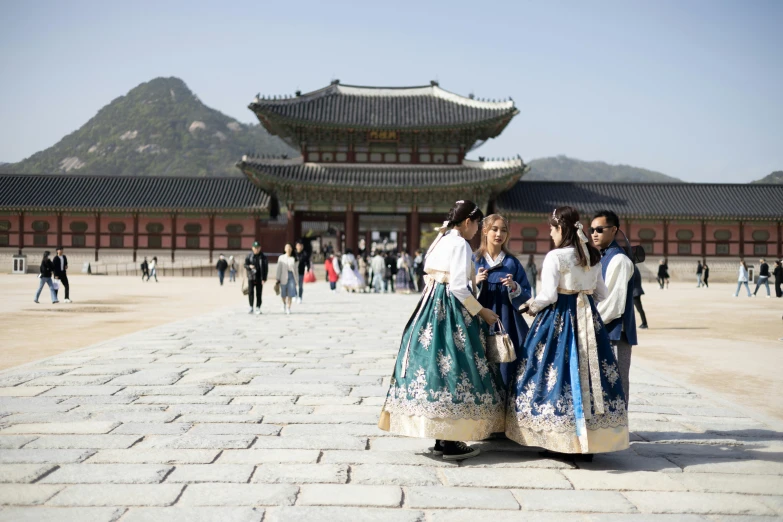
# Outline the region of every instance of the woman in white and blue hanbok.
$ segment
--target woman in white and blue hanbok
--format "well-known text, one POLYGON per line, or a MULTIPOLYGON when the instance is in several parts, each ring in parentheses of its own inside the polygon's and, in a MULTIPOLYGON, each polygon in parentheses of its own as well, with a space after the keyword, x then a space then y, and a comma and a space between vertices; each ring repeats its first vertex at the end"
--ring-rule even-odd
POLYGON ((558 248, 548 253, 543 264, 538 296, 528 302, 530 312, 535 318, 524 344, 525 359, 521 361, 515 385, 510 388, 505 432, 509 438, 523 445, 542 447, 553 452, 589 454, 624 450, 629 444, 626 402, 615 357, 608 336, 595 305, 606 297, 608 292, 601 273, 600 254, 583 233, 578 213, 572 207, 559 207, 550 218, 551 236, 558 248))

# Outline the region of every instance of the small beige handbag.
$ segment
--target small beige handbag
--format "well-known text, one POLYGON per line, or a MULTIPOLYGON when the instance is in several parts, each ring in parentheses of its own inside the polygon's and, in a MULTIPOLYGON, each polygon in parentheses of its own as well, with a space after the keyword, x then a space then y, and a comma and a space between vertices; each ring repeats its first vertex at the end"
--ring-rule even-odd
POLYGON ((487 346, 486 353, 488 361, 496 363, 508 363, 516 360, 516 354, 510 337, 499 319, 495 324, 500 326, 493 326, 487 337, 487 346))

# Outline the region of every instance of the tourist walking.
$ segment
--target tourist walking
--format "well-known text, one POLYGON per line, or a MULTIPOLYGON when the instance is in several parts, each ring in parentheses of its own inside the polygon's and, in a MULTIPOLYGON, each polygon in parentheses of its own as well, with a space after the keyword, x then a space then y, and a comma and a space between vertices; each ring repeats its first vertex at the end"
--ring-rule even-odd
POLYGON ((415 285, 415 289, 418 294, 423 290, 424 286, 424 258, 422 250, 416 250, 415 255, 413 262, 413 277, 415 285))
POLYGON ((362 285, 362 292, 366 292, 369 291, 370 280, 371 282, 369 271, 369 265, 366 257, 364 253, 359 253, 357 258, 358 268, 359 274, 361 275, 362 285))
POLYGON ((762 285, 766 286, 767 298, 771 298, 770 291, 769 281, 770 273, 769 266, 764 259, 760 259, 759 262, 760 263, 758 277, 756 287, 753 294, 755 298, 760 286, 762 285))
POLYGON ((478 302, 484 307, 490 309, 498 315, 500 324, 510 337, 516 354, 516 361, 500 364, 501 377, 506 388, 514 381, 521 361, 524 359, 523 344, 529 329, 527 323, 518 311, 531 297, 531 291, 525 270, 520 261, 512 255, 507 246, 510 237, 508 222, 504 217, 498 214, 491 214, 484 219, 480 247, 475 254, 477 273, 476 281, 479 288, 478 302))
POLYGON ((376 250, 375 254, 371 260, 372 287, 374 293, 379 293, 383 290, 384 282, 384 276, 386 269, 385 259, 382 255, 381 250, 376 250))
POLYGON ((233 255, 232 254, 229 258, 228 262, 229 270, 229 281, 232 282, 236 282, 237 265, 235 259, 233 255))
POLYGON ((697 276, 697 288, 698 288, 702 286, 702 282, 703 266, 700 260, 697 263, 696 278, 697 276))
POLYGON ((776 297, 779 298, 783 297, 783 287, 782 289, 783 281, 783 265, 780 260, 775 260, 775 267, 773 273, 775 277, 775 289, 776 297))
POLYGON ((397 260, 393 251, 389 251, 385 258, 385 264, 386 266, 384 274, 384 292, 388 292, 395 293, 395 283, 397 271, 397 260))
POLYGON ((527 280, 530 286, 533 298, 537 297, 536 296, 536 287, 538 275, 538 270, 535 262, 535 258, 533 254, 530 254, 526 265, 525 269, 527 280))
POLYGON ((520 444, 541 447, 554 453, 586 454, 585 460, 590 460, 593 453, 619 451, 629 447, 629 437, 626 400, 617 363, 606 328, 600 318, 596 304, 607 298, 609 292, 602 279, 601 255, 584 234, 578 212, 570 207, 558 207, 550 218, 551 236, 556 248, 548 253, 544 260, 541 271, 542 288, 537 297, 529 301, 529 315, 536 315, 524 344, 526 357, 512 389, 506 422, 506 435, 520 444))
POLYGON ((629 376, 631 361, 632 346, 637 344, 635 315, 633 309, 634 286, 633 281, 634 264, 626 251, 619 246, 615 239, 620 227, 620 218, 612 210, 602 210, 595 215, 591 224, 590 231, 594 245, 601 251, 602 276, 609 293, 607 298, 598 304, 599 313, 604 323, 617 358, 619 375, 622 381, 624 395, 627 401, 629 397, 629 376))
POLYGON ((664 289, 664 284, 668 290, 669 280, 668 265, 665 259, 661 259, 659 263, 658 269, 657 280, 661 289, 664 289))
POLYGON ((436 439, 433 454, 449 461, 465 459, 479 454, 479 450, 466 445, 463 441, 484 439, 492 433, 502 431, 504 424, 505 395, 497 365, 487 363, 480 318, 492 325, 497 321, 497 315, 480 304, 474 296, 474 268, 469 241, 476 233, 483 216, 481 210, 473 202, 462 200, 456 203, 440 230, 425 259, 426 286, 417 306, 405 327, 389 390, 380 415, 379 428, 398 435, 436 439))
POLYGON ((707 288, 709 287, 708 282, 710 269, 705 259, 703 266, 703 274, 702 279, 703 285, 707 288))
POLYGON ((296 256, 298 280, 298 291, 297 302, 302 303, 305 274, 313 270, 312 269, 309 253, 305 250, 303 241, 298 241, 296 244, 296 256))
MULTIPOLYGON (((641 297, 644 293, 642 286, 642 278, 640 272, 635 265, 633 268, 633 299, 634 305, 641 318, 641 323, 638 328, 647 329, 648 325, 645 312, 642 304, 641 297)), ((705 275, 707 269, 705 264, 705 275)), ((704 282, 706 285, 706 278, 704 282)))
POLYGON ((291 307, 293 299, 297 296, 297 281, 295 276, 297 263, 293 255, 293 248, 289 242, 284 247, 285 254, 278 257, 276 273, 276 284, 279 285, 281 298, 283 302, 283 311, 286 315, 291 313, 291 307))
POLYGON ((53 304, 57 304, 58 302, 57 293, 52 278, 54 270, 53 264, 50 258, 50 251, 44 251, 41 263, 39 269, 39 285, 34 298, 34 303, 39 303, 39 297, 45 284, 49 286, 51 299, 53 304))
POLYGON ((744 283, 745 289, 746 287, 748 297, 751 297, 751 292, 749 288, 748 279, 748 271, 747 266, 743 258, 740 262, 738 277, 738 282, 737 289, 733 297, 738 297, 741 287, 744 283))
POLYGON ((254 293, 255 295, 255 315, 261 314, 263 284, 266 282, 268 275, 268 260, 265 254, 261 250, 260 244, 256 240, 253 244, 250 252, 245 259, 244 266, 248 283, 249 314, 254 312, 254 293))
POLYGON ((223 254, 219 254, 219 259, 216 264, 216 269, 218 273, 219 281, 221 286, 223 286, 224 279, 225 273, 229 266, 223 254))
POLYGON ((358 270, 358 263, 351 249, 348 247, 342 257, 341 284, 347 291, 354 292, 363 288, 364 284, 358 270))
POLYGON ((333 253, 328 253, 328 254, 324 262, 324 266, 327 280, 329 283, 330 288, 333 293, 336 292, 336 286, 339 279, 339 275, 336 269, 336 259, 333 253))
POLYGON ((157 263, 157 258, 155 255, 149 265, 149 271, 147 275, 147 281, 149 281, 150 277, 154 277, 156 283, 157 281, 158 283, 157 277, 157 273, 156 269, 157 263))
POLYGON ((140 266, 142 273, 141 277, 142 281, 145 281, 145 277, 149 280, 149 264, 147 258, 148 257, 144 257, 143 261, 140 266))
POLYGON ((54 279, 59 281, 64 288, 64 303, 71 303, 69 295, 69 282, 67 274, 68 265, 67 256, 64 255, 64 250, 62 246, 58 246, 56 250, 56 255, 52 261, 53 267, 53 275, 54 279))
POLYGON ((401 250, 397 258, 397 271, 395 283, 395 288, 404 293, 409 293, 412 285, 409 269, 411 261, 409 255, 404 251, 401 250))

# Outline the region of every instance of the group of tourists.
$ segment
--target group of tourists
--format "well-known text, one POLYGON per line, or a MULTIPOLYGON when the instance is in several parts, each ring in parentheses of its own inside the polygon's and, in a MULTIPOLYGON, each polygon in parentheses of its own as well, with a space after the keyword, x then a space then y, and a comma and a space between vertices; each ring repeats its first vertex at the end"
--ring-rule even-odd
POLYGON ((460 200, 454 206, 423 259, 424 278, 421 298, 406 326, 386 399, 380 414, 379 427, 394 434, 436 439, 431 453, 446 460, 460 460, 479 455, 479 449, 464 442, 504 436, 522 445, 540 447, 552 455, 575 454, 588 461, 594 453, 624 450, 629 444, 627 410, 632 346, 637 342, 633 306, 635 266, 627 252, 614 241, 621 221, 613 211, 600 211, 591 222, 588 238, 575 208, 557 207, 549 218, 550 234, 556 247, 544 257, 538 294, 533 298, 528 270, 508 251, 509 225, 498 213, 485 217, 472 201, 460 200), (469 242, 481 227, 481 245, 474 257, 469 242), (530 328, 521 314, 534 316, 530 328))
POLYGON ((371 254, 364 252, 355 255, 351 249, 346 249, 345 254, 330 252, 326 254, 324 264, 327 279, 333 292, 337 291, 341 287, 349 292, 372 293, 405 293, 420 292, 423 287, 423 253, 418 249, 413 257, 403 250, 396 252, 389 250, 377 249, 371 254))
POLYGON ((67 274, 68 264, 67 256, 65 256, 63 247, 58 246, 56 250, 56 256, 50 260, 51 251, 44 251, 41 263, 39 267, 39 285, 34 298, 34 302, 38 305, 40 295, 45 285, 49 286, 51 300, 53 304, 59 304, 59 298, 58 297, 60 285, 64 288, 64 303, 71 303, 70 296, 70 288, 67 274))
MULTIPOLYGON (((314 277, 309 254, 304 247, 304 243, 300 241, 293 246, 288 242, 284 248, 284 254, 278 257, 275 278, 275 293, 281 297, 283 314, 291 314, 291 308, 294 303, 302 303, 304 283, 309 275, 314 277)), ((245 259, 244 266, 246 273, 246 282, 243 282, 243 292, 246 286, 249 303, 248 313, 253 313, 261 315, 263 285, 268 279, 269 265, 267 256, 261 251, 260 243, 256 241, 252 246, 251 251, 245 259)))
MULTIPOLYGON (((757 296, 757 292, 762 285, 766 287, 766 297, 770 299, 771 295, 769 281, 771 275, 769 266, 763 258, 759 260, 759 266, 758 277, 755 289, 752 296, 757 296)), ((747 291, 747 296, 751 298, 751 292, 749 286, 749 269, 744 259, 741 259, 738 274, 738 283, 736 292, 734 293, 734 297, 738 297, 742 286, 744 285, 747 291)), ((775 293, 777 298, 783 297, 783 266, 781 260, 776 260, 774 269, 772 273, 775 277, 775 293)))

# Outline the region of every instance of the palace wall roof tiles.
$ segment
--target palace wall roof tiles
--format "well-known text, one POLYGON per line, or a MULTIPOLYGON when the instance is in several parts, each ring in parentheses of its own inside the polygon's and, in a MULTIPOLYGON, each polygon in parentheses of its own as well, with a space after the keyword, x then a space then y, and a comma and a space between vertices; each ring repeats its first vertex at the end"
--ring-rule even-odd
POLYGON ((546 182, 531 182, 518 183, 498 198, 497 207, 500 212, 524 214, 550 214, 555 207, 566 205, 573 206, 584 216, 602 209, 611 209, 622 217, 681 218, 708 218, 783 219, 783 185, 735 184, 647 183, 546 182))
POLYGON ((383 87, 378 88, 351 86, 334 83, 322 89, 291 98, 270 99, 257 97, 250 105, 250 110, 268 117, 306 124, 362 128, 418 129, 455 126, 480 125, 506 117, 510 118, 518 113, 513 101, 484 101, 458 95, 442 89, 436 84, 420 87, 393 88, 383 87))
POLYGON ((157 210, 264 210, 268 206, 269 196, 246 178, 210 177, 132 177, 61 175, 0 175, 0 208, 27 209, 157 210))

